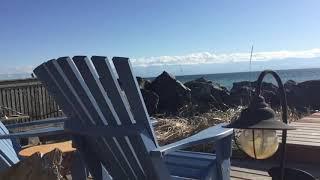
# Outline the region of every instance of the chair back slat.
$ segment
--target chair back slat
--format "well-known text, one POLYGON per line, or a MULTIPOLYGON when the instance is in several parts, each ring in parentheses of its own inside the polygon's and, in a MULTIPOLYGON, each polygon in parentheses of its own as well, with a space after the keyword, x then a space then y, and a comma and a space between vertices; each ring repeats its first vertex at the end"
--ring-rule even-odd
POLYGON ((112 59, 119 76, 119 80, 121 83, 122 88, 125 92, 126 95, 133 114, 138 124, 140 124, 144 125, 153 139, 157 146, 158 146, 158 142, 154 139, 155 135, 154 132, 145 104, 141 93, 135 76, 133 74, 132 70, 131 65, 128 58, 119 57, 115 57, 112 59))
MULTIPOLYGON (((92 62, 94 65, 96 70, 99 75, 101 83, 106 91, 107 91, 111 101, 114 106, 116 111, 118 114, 121 121, 124 125, 132 123, 137 123, 133 116, 126 97, 121 88, 116 78, 115 72, 112 70, 111 65, 107 58, 103 57, 93 56, 92 58, 92 62)), ((130 148, 137 162, 139 162, 139 167, 144 170, 148 177, 154 175, 154 171, 151 167, 151 162, 149 157, 149 153, 150 149, 156 148, 158 146, 154 143, 154 135, 146 133, 147 135, 152 142, 147 147, 145 142, 142 140, 141 136, 139 137, 134 136, 126 137, 128 144, 130 141, 130 148)))
MULTIPOLYGON (((154 131, 151 123, 150 118, 147 112, 146 107, 137 82, 136 78, 133 73, 131 65, 128 58, 116 57, 112 59, 116 70, 119 77, 119 82, 128 102, 131 111, 137 123, 138 124, 144 126, 145 130, 144 135, 144 145, 148 152, 157 147, 158 147, 158 143, 155 137, 154 131)), ((163 172, 167 170, 163 168, 162 173, 163 176, 167 176, 168 172, 163 172)), ((142 154, 141 155, 142 157, 146 157, 142 154)), ((159 161, 158 164, 163 163, 159 161)))
POLYGON ((84 81, 87 85, 88 89, 89 92, 94 95, 94 98, 99 108, 100 107, 104 107, 100 109, 103 115, 103 119, 108 118, 108 121, 105 120, 105 125, 116 126, 120 124, 122 124, 121 123, 117 114, 116 113, 114 108, 105 90, 100 82, 98 75, 96 73, 92 67, 88 58, 84 56, 77 56, 73 58, 73 59, 84 81))
MULTIPOLYGON (((58 60, 51 60, 37 67, 34 72, 37 76, 47 87, 49 91, 55 98, 61 107, 64 113, 71 118, 72 123, 77 124, 82 122, 84 125, 91 126, 97 123, 93 122, 92 116, 87 109, 84 102, 88 102, 88 100, 83 97, 80 98, 79 94, 80 87, 74 87, 76 82, 71 81, 61 68, 59 63, 55 62, 58 60)), ((116 146, 115 143, 109 145, 104 138, 85 138, 87 139, 86 143, 99 153, 95 153, 103 160, 109 160, 104 162, 104 164, 109 166, 119 173, 115 174, 115 178, 123 178, 127 176, 129 170, 124 170, 126 164, 121 164, 121 160, 115 159, 114 153, 121 153, 119 152, 113 152, 110 146, 116 146)), ((60 61, 64 60, 60 57, 60 61)), ((91 108, 90 106, 87 107, 91 108)))
MULTIPOLYGON (((2 143, 6 145, 7 148, 8 146, 8 150, 13 154, 16 154, 15 150, 13 150, 15 149, 10 147, 13 147, 13 144, 11 140, 9 139, 2 139, 1 142, 2 143)), ((3 135, 9 134, 9 131, 8 130, 2 122, 0 122, 0 134, 3 135)))
POLYGON ((62 81, 58 83, 56 79, 62 79, 57 71, 53 68, 47 67, 50 66, 49 60, 46 64, 44 63, 37 67, 34 71, 36 74, 38 78, 46 88, 48 92, 56 97, 60 97, 55 99, 64 111, 65 114, 70 118, 78 119, 80 122, 84 120, 82 116, 79 116, 79 112, 78 108, 73 105, 72 101, 76 101, 73 95, 68 88, 68 87, 64 81, 62 81))
MULTIPOLYGON (((94 70, 91 61, 87 57, 83 56, 77 56, 73 58, 73 59, 82 77, 87 85, 89 89, 88 90, 93 94, 96 101, 99 107, 103 107, 103 113, 105 117, 108 121, 109 125, 114 126, 119 126, 123 124, 116 113, 115 109, 110 100, 106 92, 101 83, 97 74, 94 70)), ((136 158, 137 156, 128 137, 124 136, 126 137, 121 137, 113 138, 115 142, 117 147, 116 147, 115 151, 120 151, 121 155, 123 156, 125 161, 133 172, 135 176, 140 177, 144 177, 144 171, 139 160, 136 158)), ((133 125, 128 116, 126 116, 126 119, 121 119, 124 120, 129 121, 129 124, 133 125)), ((123 116, 125 112, 121 113, 118 114, 123 116)), ((108 87, 113 87, 110 83, 108 87)), ((128 112, 125 113, 128 114, 128 112)))
MULTIPOLYGON (((94 98, 92 93, 91 93, 90 89, 83 78, 90 74, 90 72, 87 72, 82 76, 72 60, 69 58, 60 58, 56 61, 60 66, 63 72, 70 81, 72 87, 73 87, 78 91, 76 92, 81 99, 81 101, 89 114, 92 116, 94 123, 92 124, 101 125, 107 125, 108 123, 102 113, 100 108, 94 98)), ((119 174, 119 170, 124 170, 125 172, 121 174, 126 174, 131 177, 137 176, 134 171, 132 165, 128 162, 128 158, 132 158, 124 152, 128 151, 121 146, 121 145, 125 144, 124 140, 119 140, 116 138, 107 137, 109 138, 102 138, 102 141, 98 143, 104 145, 100 146, 104 149, 106 146, 110 152, 108 154, 104 151, 97 151, 98 154, 104 157, 105 161, 103 161, 105 165, 109 166, 119 174), (113 165, 114 162, 118 162, 120 168, 115 169, 113 165)), ((87 125, 93 125, 91 124, 87 124, 91 122, 87 122, 86 126, 87 125)), ((109 108, 106 106, 101 106, 104 108, 109 108)), ((113 118, 112 116, 107 118, 113 118)))
POLYGON ((114 74, 111 67, 110 63, 106 57, 98 56, 93 56, 92 58, 92 62, 99 76, 100 81, 102 86, 109 96, 113 106, 114 106, 116 111, 119 116, 119 119, 121 119, 121 123, 119 124, 129 125, 133 123, 135 123, 135 121, 131 112, 128 106, 127 107, 128 102, 125 101, 127 101, 124 97, 122 93, 122 91, 114 74))
MULTIPOLYGON (((9 139, 1 139, 0 142, 0 171, 9 167, 18 162, 19 162, 19 158, 14 149, 12 141, 9 139)), ((9 133, 8 129, 4 126, 2 122, 0 122, 0 135, 5 135, 9 134, 9 133)))
POLYGON ((74 69, 71 67, 75 67, 69 63, 73 63, 71 59, 67 57, 62 57, 64 58, 60 58, 55 61, 53 61, 53 63, 57 69, 64 79, 64 81, 68 83, 70 89, 76 98, 78 107, 80 106, 89 119, 87 119, 91 121, 89 122, 85 122, 87 126, 88 125, 102 124, 107 122, 96 120, 101 118, 102 117, 100 109, 95 107, 97 106, 92 99, 92 94, 84 88, 88 88, 87 86, 83 85, 83 81, 82 77, 75 73, 79 73, 74 69))

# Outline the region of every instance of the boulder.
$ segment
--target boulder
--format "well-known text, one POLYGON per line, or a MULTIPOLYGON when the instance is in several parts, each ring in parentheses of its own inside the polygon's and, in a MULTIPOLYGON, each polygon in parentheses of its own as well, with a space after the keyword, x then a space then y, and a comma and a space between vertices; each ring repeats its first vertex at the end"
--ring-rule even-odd
POLYGON ((292 80, 288 80, 284 85, 284 86, 286 93, 287 103, 290 108, 296 108, 300 109, 299 105, 300 106, 302 107, 301 99, 302 99, 301 95, 298 95, 300 90, 298 89, 301 89, 297 86, 297 82, 296 82, 292 80))
POLYGON ((141 77, 136 77, 138 84, 141 90, 142 89, 146 89, 146 90, 150 89, 151 83, 151 81, 141 77))
POLYGON ((244 106, 249 104, 252 96, 253 96, 254 92, 255 91, 251 88, 246 86, 242 87, 238 87, 236 90, 234 89, 231 90, 230 95, 226 101, 226 102, 228 105, 233 107, 238 106, 244 106))
POLYGON ((266 102, 269 103, 272 108, 275 108, 280 106, 280 98, 278 96, 277 92, 270 91, 266 90, 262 91, 262 96, 264 97, 266 102))
POLYGON ((191 103, 191 90, 185 86, 179 81, 175 79, 176 78, 165 71, 163 73, 154 79, 151 84, 150 89, 152 91, 156 93, 159 97, 158 111, 162 113, 176 113, 183 107, 191 103))
MULTIPOLYGON (((320 94, 319 96, 320 88, 320 80, 313 80, 297 83, 293 80, 289 80, 284 84, 285 92, 286 90, 287 101, 288 107, 296 109, 299 111, 318 110, 320 109, 320 94)), ((230 96, 228 100, 228 104, 236 106, 237 105, 248 105, 250 101, 250 92, 253 96, 256 82, 243 81, 244 82, 238 82, 233 84, 233 88, 231 89, 230 96)), ((272 107, 276 107, 280 105, 280 100, 278 96, 278 87, 270 83, 263 82, 262 89, 262 94, 265 98, 267 103, 269 103, 272 107)))
POLYGON ((292 80, 288 80, 288 81, 284 83, 284 87, 287 92, 291 91, 297 84, 298 83, 292 80))
POLYGON ((203 78, 199 78, 185 83, 184 85, 188 87, 191 91, 191 93, 192 101, 193 105, 197 105, 200 107, 199 110, 206 111, 213 108, 215 109, 226 110, 227 107, 224 103, 227 98, 229 95, 229 93, 227 89, 223 87, 216 83, 214 83, 203 78))
POLYGON ((159 96, 154 92, 150 90, 151 85, 151 81, 141 77, 136 77, 139 87, 145 103, 147 110, 149 114, 150 115, 154 115, 152 114, 156 113, 158 104, 159 102, 159 96))
MULTIPOLYGON (((252 82, 248 81, 240 81, 242 82, 237 82, 233 83, 233 87, 230 91, 230 95, 227 101, 227 103, 231 106, 248 105, 250 102, 251 98, 255 93, 255 89, 257 85, 257 81, 252 82)), ((277 97, 278 91, 278 87, 275 85, 271 83, 263 82, 262 85, 262 94, 265 98, 267 103, 271 104, 273 106, 277 106, 279 105, 279 101, 277 97)))
MULTIPOLYGON (((237 82, 233 83, 233 88, 232 86, 231 92, 236 91, 240 88, 245 87, 249 88, 253 90, 255 89, 257 85, 257 81, 252 82, 248 81, 240 81, 242 82, 237 82)), ((265 90, 270 91, 276 93, 277 93, 278 89, 278 87, 272 83, 264 82, 262 82, 262 89, 265 90)))
POLYGON ((152 114, 156 113, 159 101, 159 97, 155 92, 144 89, 140 89, 145 103, 146 107, 148 111, 149 115, 154 115, 152 114))
POLYGON ((302 82, 292 86, 291 88, 287 90, 287 97, 288 105, 293 108, 300 109, 306 109, 319 110, 320 108, 320 94, 319 96, 320 88, 320 80, 312 80, 308 81, 302 82))

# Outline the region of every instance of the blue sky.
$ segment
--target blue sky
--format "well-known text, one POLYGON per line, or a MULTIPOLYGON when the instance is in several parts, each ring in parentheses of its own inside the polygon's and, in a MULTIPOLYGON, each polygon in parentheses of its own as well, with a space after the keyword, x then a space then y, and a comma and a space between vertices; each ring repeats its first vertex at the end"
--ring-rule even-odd
MULTIPOLYGON (((223 1, 203 0, 163 0, 159 1, 141 0, 88 1, 76 0, 56 0, 52 1, 34 0, 2 0, 0 7, 0 61, 2 65, 0 69, 1 73, 30 71, 33 67, 48 59, 64 56, 83 55, 128 56, 134 59, 133 64, 137 66, 154 66, 164 63, 178 65, 205 63, 211 64, 238 61, 245 61, 252 44, 254 44, 255 60, 263 60, 267 61, 292 58, 312 58, 320 68, 320 22, 320 1, 316 0, 301 1, 295 0, 284 0, 280 1, 272 0, 259 1, 253 0, 244 1, 227 0, 223 1)), ((220 72, 229 72, 227 67, 220 72)), ((288 66, 280 69, 292 68, 288 66)))

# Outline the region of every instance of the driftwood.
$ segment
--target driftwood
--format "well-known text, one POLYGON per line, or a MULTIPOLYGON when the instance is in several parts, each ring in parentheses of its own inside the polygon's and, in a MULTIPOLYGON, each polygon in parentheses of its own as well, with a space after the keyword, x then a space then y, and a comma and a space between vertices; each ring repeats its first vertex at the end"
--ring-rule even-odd
POLYGON ((62 158, 62 152, 58 149, 54 149, 54 150, 48 153, 47 153, 41 157, 41 153, 36 153, 27 158, 22 160, 18 163, 9 168, 2 172, 0 172, 0 180, 61 180, 63 179, 60 173, 62 158))

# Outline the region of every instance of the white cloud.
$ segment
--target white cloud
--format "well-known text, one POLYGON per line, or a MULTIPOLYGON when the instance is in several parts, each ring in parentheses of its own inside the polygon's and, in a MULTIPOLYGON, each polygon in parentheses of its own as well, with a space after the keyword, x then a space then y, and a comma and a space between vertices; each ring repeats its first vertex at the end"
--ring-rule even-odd
MULTIPOLYGON (((150 66, 165 65, 163 64, 170 65, 176 65, 197 64, 210 64, 219 63, 238 62, 242 62, 249 61, 250 53, 246 52, 247 53, 241 52, 237 53, 221 54, 216 54, 212 52, 200 52, 179 56, 167 56, 149 57, 145 57, 134 59, 132 59, 132 64, 135 66, 150 66)), ((320 57, 320 48, 315 48, 313 49, 297 51, 289 51, 285 50, 281 51, 257 52, 254 52, 252 61, 261 61, 278 60, 290 58, 311 58, 320 57)))
POLYGON ((17 74, 28 73, 28 74, 32 72, 35 67, 34 65, 17 66, 12 66, 4 65, 6 66, 1 66, 0 69, 0 74, 5 74, 3 75, 10 74, 17 74))
MULTIPOLYGON (((200 64, 220 64, 234 62, 245 62, 249 61, 250 53, 248 52, 226 53, 217 54, 212 52, 199 52, 185 55, 177 56, 166 56, 148 57, 144 57, 133 59, 131 59, 133 66, 138 67, 158 66, 169 65, 177 65, 200 64)), ((320 48, 314 48, 314 49, 295 51, 290 51, 286 50, 280 51, 272 51, 254 52, 252 61, 270 61, 286 59, 291 58, 311 58, 320 57, 320 48)), ((27 73, 31 73, 36 66, 34 65, 27 65, 29 66, 6 67, 4 66, 0 67, 0 74, 10 74, 27 73)))
POLYGON ((23 73, 31 73, 35 67, 36 66, 29 65, 27 66, 23 66, 12 68, 14 69, 10 71, 12 72, 23 73))

